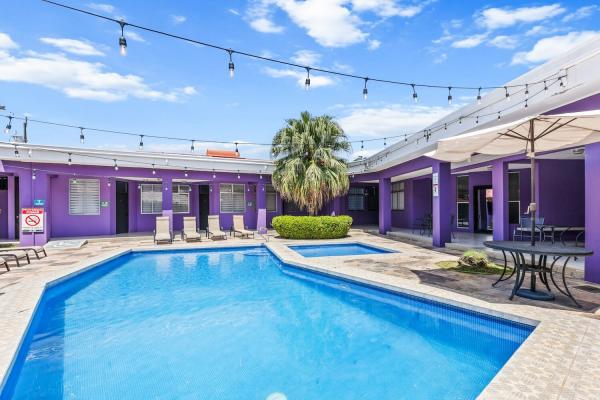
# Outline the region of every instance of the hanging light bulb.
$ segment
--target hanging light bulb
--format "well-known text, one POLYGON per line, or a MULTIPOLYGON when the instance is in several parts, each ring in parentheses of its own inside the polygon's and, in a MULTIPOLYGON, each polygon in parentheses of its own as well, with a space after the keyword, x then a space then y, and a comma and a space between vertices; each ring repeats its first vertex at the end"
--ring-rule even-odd
POLYGON ((415 88, 415 84, 411 84, 413 92, 412 95, 412 97, 415 103, 419 102, 418 101, 418 96, 415 88))
POLYGON ((461 123, 462 125, 462 119, 463 117, 462 116, 458 118, 460 119, 458 120, 460 125, 461 123))
POLYGON ((563 78, 561 75, 559 78, 559 85, 560 87, 564 87, 564 83, 563 78))
POLYGON ((479 89, 478 87, 477 103, 480 104, 481 104, 482 97, 481 96, 481 86, 479 89))
POLYGON ((107 186, 110 187, 111 185, 111 181, 109 177, 107 180, 107 186))
POLYGON ((155 175, 156 175, 155 164, 152 164, 152 174, 155 175))
POLYGON ((195 141, 192 140, 191 143, 190 151, 193 153, 195 150, 195 141))
POLYGON ((10 134, 10 132, 12 128, 12 122, 13 116, 8 116, 8 122, 4 130, 5 135, 6 134, 10 134))
POLYGON ((15 158, 19 158, 20 156, 19 151, 17 145, 15 145, 14 148, 14 154, 15 158))
POLYGON ((261 180, 263 179, 263 175, 261 174, 259 177, 260 181, 261 180))
POLYGON ((527 99, 529 95, 529 91, 528 84, 526 84, 525 87, 525 94, 524 92, 526 99, 527 99))
POLYGON ((126 56, 127 54, 127 42, 125 37, 124 36, 124 28, 126 24, 124 20, 119 21, 119 22, 121 29, 121 36, 119 39, 120 55, 122 56, 126 56))
POLYGON ((447 131, 447 123, 444 123, 444 131, 447 131))
POLYGON ((144 135, 140 135, 139 149, 140 151, 143 150, 144 145, 143 140, 144 135))
POLYGON ((548 89, 548 88, 546 80, 544 80, 544 91, 547 91, 548 89))
POLYGON ((234 75, 235 67, 232 59, 232 55, 234 51, 232 49, 228 49, 230 50, 227 50, 229 54, 229 64, 228 66, 229 70, 229 74, 230 78, 234 79, 234 75))
POLYGON ((507 101, 510 101, 510 95, 508 91, 508 89, 505 85, 504 89, 505 87, 505 97, 507 101))
POLYGON ((84 128, 82 127, 80 127, 80 143, 82 143, 82 145, 85 141, 85 137, 83 132, 84 128))
POLYGON ((169 159, 167 158, 165 158, 165 165, 168 165, 169 163, 169 159))
POLYGON ((387 145, 387 138, 384 137, 384 143, 383 144, 385 148, 387 145))
POLYGON ((525 102, 524 107, 527 108, 528 108, 528 99, 525 99, 525 102))
POLYGON ((364 150, 364 143, 365 142, 361 141, 361 150, 364 150))
POLYGON ((28 157, 31 158, 32 156, 32 149, 30 149, 32 148, 28 149, 28 157))
POLYGON ((213 171, 212 178, 215 179, 216 179, 216 174, 214 168, 213 171))
POLYGON ((32 172, 32 179, 35 180, 36 180, 37 176, 36 175, 36 169, 33 169, 32 172))
POLYGON ((367 76, 365 79, 364 77, 364 82, 363 95, 363 99, 367 101, 368 95, 367 83, 369 79, 367 76))
POLYGON ((238 143, 239 142, 235 142, 235 153, 238 154, 239 154, 238 143))
POLYGON ((453 98, 451 93, 451 89, 453 88, 449 87, 448 88, 448 95, 447 100, 448 98, 448 104, 451 105, 452 103, 452 98, 453 98))
POLYGON ((68 153, 68 160, 67 164, 70 166, 72 165, 72 161, 71 157, 72 153, 68 153))
POLYGON ((114 159, 114 167, 115 171, 118 171, 119 167, 118 167, 116 159, 114 159))
POLYGON ((237 180, 238 179, 242 178, 240 176, 239 170, 236 172, 238 172, 237 176, 237 180))
POLYGON ((310 82, 311 84, 310 75, 310 68, 306 66, 307 76, 305 80, 305 89, 307 92, 310 88, 310 82))
POLYGON ((479 122, 479 117, 477 114, 476 121, 475 121, 477 125, 479 122))
POLYGON ((498 111, 497 119, 500 120, 501 118, 501 113, 502 112, 498 111))
POLYGON ((185 173, 184 171, 184 175, 187 179, 188 176, 187 167, 184 167, 185 173))

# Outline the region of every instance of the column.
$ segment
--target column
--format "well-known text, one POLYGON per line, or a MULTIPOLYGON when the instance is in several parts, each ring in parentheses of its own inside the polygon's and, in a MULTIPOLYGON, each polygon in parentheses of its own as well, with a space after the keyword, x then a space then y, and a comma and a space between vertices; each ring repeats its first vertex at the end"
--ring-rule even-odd
MULTIPOLYGON (((47 173, 39 171, 35 174, 36 179, 32 179, 32 173, 29 171, 25 171, 19 174, 19 196, 20 208, 30 208, 32 207, 44 209, 44 217, 43 231, 36 233, 20 233, 20 244, 23 246, 41 246, 47 243, 50 237, 50 178, 47 173), (34 199, 39 201, 44 205, 34 205, 34 199)), ((14 228, 20 230, 20 226, 14 228)), ((21 214, 19 220, 23 218, 21 214)))
POLYGON ((493 200, 493 240, 510 240, 510 233, 508 209, 508 163, 498 160, 492 164, 492 178, 493 200))
POLYGON ((257 186, 256 193, 256 206, 257 210, 260 209, 266 209, 266 185, 262 182, 258 182, 256 188, 257 186))
POLYGON ((596 283, 600 283, 600 207, 597 206, 600 202, 600 143, 596 143, 585 146, 585 247, 595 252, 593 255, 585 259, 585 271, 584 276, 585 280, 596 283))
POLYGON ((380 178, 379 181, 379 234, 386 234, 390 230, 391 226, 391 178, 380 178))
POLYGON ((447 242, 451 242, 451 182, 451 167, 450 163, 444 162, 435 162, 432 168, 432 212, 433 238, 432 242, 434 247, 444 247, 447 242))
POLYGON ((7 206, 8 230, 8 239, 14 240, 16 236, 16 233, 19 228, 16 224, 15 213, 21 211, 16 209, 15 198, 15 189, 16 191, 15 182, 15 175, 7 176, 8 180, 8 201, 7 206))
POLYGON ((169 218, 171 230, 173 229, 173 221, 172 198, 172 176, 162 176, 162 216, 168 216, 169 218))

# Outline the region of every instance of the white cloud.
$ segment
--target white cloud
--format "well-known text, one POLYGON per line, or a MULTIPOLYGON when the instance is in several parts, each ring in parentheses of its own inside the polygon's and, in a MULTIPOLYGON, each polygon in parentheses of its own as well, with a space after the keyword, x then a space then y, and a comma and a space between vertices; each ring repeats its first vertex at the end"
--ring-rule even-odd
POLYGON ((559 3, 536 7, 523 7, 514 9, 506 8, 489 8, 482 11, 475 16, 479 25, 491 30, 509 27, 519 23, 530 23, 540 21, 560 15, 566 11, 559 3))
POLYGON ((291 57, 291 59, 294 63, 306 66, 317 66, 321 59, 321 55, 318 53, 311 50, 300 50, 295 52, 294 56, 291 57))
POLYGON ((55 47, 63 51, 74 54, 88 56, 104 56, 104 53, 97 49, 97 46, 84 41, 74 39, 64 38, 54 38, 44 37, 39 40, 44 43, 55 47))
POLYGON ((457 48, 471 48, 479 46, 480 44, 484 42, 487 37, 487 34, 477 34, 479 35, 474 35, 460 40, 454 41, 451 45, 452 47, 457 48))
POLYGON ((447 59, 447 53, 442 53, 433 60, 435 64, 439 64, 444 63, 447 59))
POLYGON ((179 24, 184 23, 187 19, 185 16, 181 15, 171 15, 170 17, 173 23, 175 24, 179 24))
MULTIPOLYGON (((304 88, 306 76, 306 72, 301 71, 296 69, 279 69, 268 67, 263 69, 264 73, 274 78, 293 78, 296 82, 298 86, 304 88)), ((330 77, 321 75, 316 75, 311 73, 310 80, 311 80, 310 89, 334 85, 337 82, 330 77)))
POLYGON ((18 44, 14 42, 10 36, 8 34, 0 32, 0 51, 5 50, 7 50, 11 49, 18 48, 18 44))
POLYGON ((369 24, 362 20, 359 14, 369 12, 382 18, 397 17, 413 17, 422 11, 423 7, 432 1, 425 1, 418 5, 402 6, 395 0, 257 0, 253 0, 246 13, 245 17, 252 28, 260 32, 271 33, 278 33, 283 31, 283 27, 274 22, 274 11, 278 9, 286 13, 293 23, 305 30, 308 35, 314 39, 321 45, 327 47, 344 47, 366 41, 369 34, 362 29, 369 24))
POLYGON ((564 22, 570 22, 586 18, 598 11, 599 7, 598 5, 592 5, 588 6, 584 6, 579 8, 572 13, 566 15, 562 20, 564 22))
POLYGON ((107 13, 112 14, 116 11, 116 9, 113 5, 104 3, 89 3, 88 6, 91 9, 107 13))
POLYGON ((192 86, 186 86, 179 89, 177 90, 180 92, 187 95, 193 95, 197 94, 197 90, 192 86))
POLYGON ((237 16, 240 16, 240 12, 237 9, 229 8, 228 11, 230 13, 237 16))
POLYGON ((0 51, 0 81, 25 83, 47 87, 61 92, 70 97, 108 102, 124 100, 132 97, 141 99, 169 101, 174 102, 182 100, 184 95, 189 95, 191 91, 190 87, 165 92, 154 89, 144 81, 142 77, 131 74, 124 75, 107 70, 106 66, 97 62, 90 62, 71 59, 60 53, 39 53, 28 51, 22 57, 11 54, 7 51, 0 51))
POLYGON ((416 105, 393 104, 389 104, 378 108, 372 107, 351 107, 345 115, 337 120, 348 135, 380 137, 391 136, 414 131, 422 129, 448 114, 454 108, 416 105))
POLYGON ((374 39, 368 41, 368 45, 367 46, 368 50, 374 50, 378 49, 381 45, 381 41, 374 39))
POLYGON ((334 70, 345 73, 353 73, 354 71, 353 67, 350 65, 345 64, 337 62, 334 62, 333 67, 334 70))
POLYGON ((513 57, 511 64, 533 64, 547 61, 563 53, 568 51, 583 42, 594 39, 600 39, 600 32, 588 31, 583 31, 579 32, 571 32, 565 35, 560 36, 555 36, 542 39, 537 42, 530 51, 516 53, 513 57))
POLYGON ((518 39, 514 36, 500 35, 491 39, 488 43, 493 46, 496 47, 504 49, 512 49, 516 48, 518 44, 518 39))
MULTIPOLYGON (((131 29, 129 29, 125 32, 125 36, 128 40, 132 40, 138 42, 146 42, 146 41, 140 34, 135 31, 131 29)), ((120 34, 120 29, 118 32, 119 36, 120 34)))

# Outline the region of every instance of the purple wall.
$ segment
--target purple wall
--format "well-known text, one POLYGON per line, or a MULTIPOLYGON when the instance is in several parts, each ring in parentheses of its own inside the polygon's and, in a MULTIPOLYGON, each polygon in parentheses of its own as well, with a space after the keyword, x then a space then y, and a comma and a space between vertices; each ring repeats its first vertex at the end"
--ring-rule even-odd
POLYGON ((585 166, 583 160, 538 160, 537 176, 538 182, 537 189, 538 215, 545 217, 545 223, 560 226, 583 226, 585 221, 585 166))
POLYGON ((8 205, 8 190, 2 190, 0 193, 0 239, 9 239, 8 228, 8 220, 9 216, 8 205))

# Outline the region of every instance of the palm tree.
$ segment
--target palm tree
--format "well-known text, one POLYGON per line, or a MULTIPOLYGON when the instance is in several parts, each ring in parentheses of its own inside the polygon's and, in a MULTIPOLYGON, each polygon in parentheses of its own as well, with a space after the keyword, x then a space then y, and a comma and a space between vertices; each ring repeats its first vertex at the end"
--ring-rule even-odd
POLYGON ((311 215, 315 215, 330 199, 347 193, 349 185, 346 160, 341 157, 342 153, 346 153, 351 150, 351 146, 345 133, 338 123, 334 121, 333 117, 326 115, 314 117, 308 112, 304 110, 298 119, 290 119, 286 121, 286 126, 279 130, 272 141, 271 155, 275 160, 275 170, 272 177, 274 187, 285 201, 292 201, 311 215))

